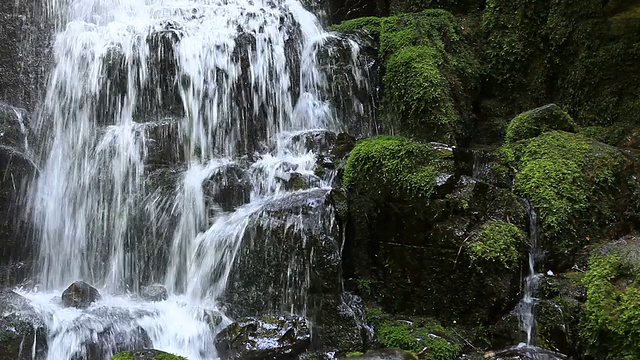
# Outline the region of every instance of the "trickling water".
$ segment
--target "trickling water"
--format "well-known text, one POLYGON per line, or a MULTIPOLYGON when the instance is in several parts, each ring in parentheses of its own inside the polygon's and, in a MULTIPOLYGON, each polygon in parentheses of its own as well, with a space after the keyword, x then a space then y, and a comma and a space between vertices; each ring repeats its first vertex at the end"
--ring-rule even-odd
POLYGON ((527 209, 529 220, 529 235, 530 249, 528 259, 528 274, 525 280, 523 295, 516 309, 520 324, 521 330, 526 333, 526 346, 534 346, 535 330, 535 318, 534 309, 537 300, 535 295, 538 285, 540 274, 536 273, 536 265, 535 261, 537 253, 538 227, 538 219, 534 207, 528 202, 527 209))
MULTIPOLYGON (((313 174, 317 155, 305 145, 305 134, 339 130, 342 126, 332 105, 325 67, 319 61, 320 51, 333 36, 322 29, 316 17, 295 0, 50 0, 48 9, 62 25, 54 44, 55 65, 36 129, 45 140, 42 171, 30 190, 31 214, 36 225, 39 244, 39 291, 24 293, 46 318, 49 331, 49 359, 57 360, 86 355, 88 342, 106 335, 102 354, 107 357, 119 347, 139 346, 131 342, 140 328, 149 335, 152 347, 184 355, 193 360, 214 358, 213 337, 226 322, 211 326, 203 314, 215 308, 224 290, 242 239, 283 199, 298 194, 285 185, 292 176, 308 177, 314 187, 329 188, 332 173, 321 179, 313 174), (106 296, 87 310, 64 309, 51 297, 79 278, 92 283, 106 296), (165 303, 147 303, 135 297, 141 285, 163 281, 172 295, 165 303)), ((359 62, 359 49, 354 41, 343 41, 351 50, 353 86, 369 89, 359 62)), ((285 227, 300 231, 299 214, 292 214, 285 227)), ((363 113, 363 102, 353 101, 354 111, 363 113)))

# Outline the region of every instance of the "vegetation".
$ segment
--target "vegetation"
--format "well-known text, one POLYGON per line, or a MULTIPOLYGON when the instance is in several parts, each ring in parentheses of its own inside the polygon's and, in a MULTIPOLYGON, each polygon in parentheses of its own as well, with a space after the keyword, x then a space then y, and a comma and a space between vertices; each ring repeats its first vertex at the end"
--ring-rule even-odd
POLYGON ((632 264, 624 257, 614 253, 605 255, 595 254, 589 264, 589 270, 584 279, 588 295, 585 307, 586 316, 583 336, 588 348, 588 353, 599 359, 636 359, 640 357, 640 328, 638 324, 640 317, 640 287, 638 281, 638 271, 637 264, 632 264))
POLYGON ((417 142, 400 137, 383 136, 359 141, 348 159, 344 174, 344 184, 347 188, 351 187, 363 192, 369 192, 372 196, 409 194, 409 196, 428 197, 433 191, 439 171, 446 169, 449 163, 446 159, 451 157, 450 149, 439 149, 431 145, 417 142))
POLYGON ((146 354, 140 358, 136 357, 135 352, 124 352, 114 355, 113 360, 135 360, 139 359, 156 360, 187 360, 186 358, 167 353, 162 352, 158 351, 153 351, 149 354, 146 354))
POLYGON ((420 359, 431 360, 451 360, 458 359, 461 354, 461 345, 455 341, 452 333, 433 320, 429 319, 398 320, 383 312, 378 309, 368 309, 367 316, 375 330, 380 342, 384 347, 401 349, 416 354, 427 348, 431 350, 423 355, 420 359))
POLYGON ((476 239, 468 243, 468 250, 470 258, 474 262, 485 261, 497 263, 506 268, 515 268, 518 264, 520 257, 519 249, 525 238, 524 232, 516 226, 512 224, 500 221, 490 221, 482 226, 476 239))

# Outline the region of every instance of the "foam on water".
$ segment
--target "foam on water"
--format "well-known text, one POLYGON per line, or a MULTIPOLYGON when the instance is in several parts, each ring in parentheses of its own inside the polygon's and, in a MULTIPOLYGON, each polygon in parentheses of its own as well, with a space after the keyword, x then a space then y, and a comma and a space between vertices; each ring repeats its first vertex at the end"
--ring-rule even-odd
MULTIPOLYGON (((328 99, 327 77, 318 60, 320 49, 334 36, 324 31, 316 17, 295 0, 49 0, 48 8, 59 24, 54 47, 55 64, 36 130, 43 140, 42 171, 30 189, 30 209, 40 245, 38 287, 44 290, 23 293, 45 318, 49 332, 49 359, 58 360, 84 354, 87 345, 107 329, 121 338, 141 327, 149 335, 153 347, 195 359, 214 359, 213 337, 220 328, 208 325, 204 310, 215 310, 223 293, 240 244, 248 229, 266 216, 263 209, 296 194, 283 185, 294 173, 314 178, 316 187, 329 188, 332 177, 318 178, 313 174, 317 155, 300 141, 300 136, 313 131, 338 130, 341 126, 328 99), (249 202, 230 211, 210 202, 202 186, 231 165, 246 171, 250 185, 249 202), (151 173, 168 169, 150 162, 150 153, 159 142, 147 133, 160 120, 177 125, 170 143, 179 162, 170 171, 181 173, 170 191, 149 188, 151 173), (86 310, 65 309, 51 299, 72 282, 81 278, 99 288, 104 298, 86 310), (144 302, 132 295, 151 280, 164 283, 171 293, 169 300, 157 303, 144 302), (168 257, 156 257, 153 253, 165 237, 170 241, 168 257)), ((353 74, 358 86, 369 89, 356 65, 360 51, 355 41, 346 42, 352 48, 353 74)), ((294 215, 287 226, 299 229, 301 220, 294 215)), ((105 349, 107 355, 116 349, 115 339, 105 349)), ((213 184, 214 192, 223 184, 213 184)))

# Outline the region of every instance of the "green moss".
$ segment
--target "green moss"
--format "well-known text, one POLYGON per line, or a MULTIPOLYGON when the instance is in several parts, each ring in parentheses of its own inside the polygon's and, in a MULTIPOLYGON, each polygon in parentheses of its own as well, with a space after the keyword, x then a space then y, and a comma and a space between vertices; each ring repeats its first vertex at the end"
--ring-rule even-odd
POLYGON ((479 74, 479 65, 467 46, 461 27, 450 13, 440 10, 428 10, 415 14, 404 14, 383 19, 380 28, 380 54, 386 63, 386 72, 383 79, 385 94, 383 101, 385 118, 402 132, 410 134, 414 137, 451 142, 464 131, 464 122, 472 117, 471 102, 479 74))
POLYGON ((344 186, 349 187, 355 187, 361 192, 369 192, 373 194, 382 195, 386 194, 398 196, 405 194, 411 196, 426 197, 430 196, 434 188, 439 171, 447 169, 447 162, 442 153, 431 145, 412 141, 401 137, 385 136, 381 136, 359 141, 348 159, 344 174, 344 186))
POLYGON ((115 355, 114 355, 112 359, 115 360, 134 360, 133 354, 130 352, 123 352, 115 355))
POLYGON ((591 259, 588 271, 583 281, 587 288, 587 301, 585 305, 586 316, 583 337, 587 345, 589 354, 596 358, 605 360, 622 359, 640 359, 640 289, 637 279, 637 269, 632 267, 616 254, 601 255, 597 254, 591 259))
POLYGON ((570 116, 555 104, 551 104, 546 106, 525 112, 517 116, 509 123, 506 134, 506 142, 510 143, 521 140, 532 138, 551 130, 559 130, 569 132, 578 132, 577 126, 570 116))
POLYGON ((431 350, 423 355, 422 359, 429 360, 451 360, 458 359, 461 354, 461 347, 459 343, 453 340, 453 334, 434 321, 429 319, 415 319, 411 321, 395 319, 389 315, 384 313, 378 309, 368 309, 367 314, 368 319, 373 327, 380 342, 383 347, 400 349, 415 353, 421 352, 425 347, 431 350))
POLYGON ((485 261, 497 263, 507 268, 514 268, 519 263, 519 248, 525 239, 525 233, 516 226, 512 224, 500 221, 490 221, 482 226, 476 239, 468 243, 467 247, 469 255, 473 262, 485 261))
POLYGON ((363 17, 345 21, 340 24, 338 24, 331 26, 331 30, 338 32, 350 34, 360 34, 365 33, 370 35, 375 38, 378 38, 380 34, 381 18, 375 17, 363 17))
POLYGON ((347 358, 354 357, 358 357, 363 355, 365 353, 359 352, 349 352, 351 353, 347 353, 346 356, 347 358))
POLYGON ((579 248, 585 244, 592 231, 597 231, 605 226, 611 219, 617 191, 616 182, 625 159, 617 149, 593 142, 582 135, 556 131, 551 131, 534 138, 517 142, 504 147, 500 152, 505 162, 513 168, 516 174, 515 185, 516 191, 522 196, 532 201, 538 211, 541 225, 541 235, 544 239, 546 248, 558 260, 569 261, 579 248))

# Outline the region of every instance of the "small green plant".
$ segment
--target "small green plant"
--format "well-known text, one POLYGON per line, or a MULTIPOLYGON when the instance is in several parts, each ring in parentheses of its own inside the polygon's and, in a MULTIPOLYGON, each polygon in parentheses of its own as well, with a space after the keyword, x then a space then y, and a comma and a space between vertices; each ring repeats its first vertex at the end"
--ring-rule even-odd
POLYGON ((476 239, 468 243, 469 255, 473 262, 484 261, 495 262, 506 268, 514 268, 518 263, 519 257, 519 253, 518 249, 525 239, 525 233, 516 226, 512 224, 500 221, 490 221, 482 226, 476 239))

